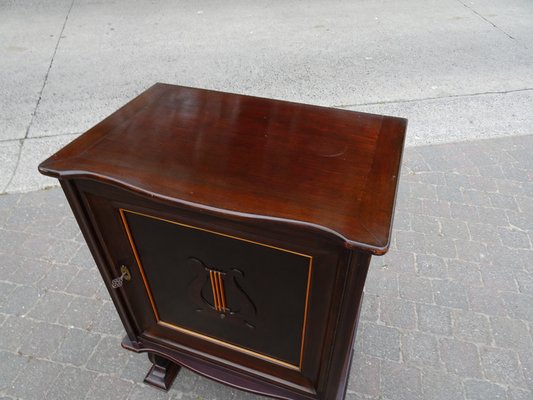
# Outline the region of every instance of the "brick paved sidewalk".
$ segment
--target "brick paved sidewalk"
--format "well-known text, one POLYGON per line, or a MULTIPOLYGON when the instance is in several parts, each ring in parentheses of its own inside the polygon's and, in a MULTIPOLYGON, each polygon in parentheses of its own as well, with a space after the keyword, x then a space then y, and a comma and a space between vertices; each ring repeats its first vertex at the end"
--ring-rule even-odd
MULTIPOLYGON (((347 399, 428 400, 520 400, 533 399, 533 135, 465 143, 411 148, 406 151, 391 251, 384 257, 374 259, 365 289, 365 298, 347 399)), ((0 197, 0 397, 26 399, 256 399, 260 397, 233 390, 182 369, 169 394, 150 388, 141 383, 149 365, 145 355, 136 355, 119 348, 123 330, 60 189, 0 197)))

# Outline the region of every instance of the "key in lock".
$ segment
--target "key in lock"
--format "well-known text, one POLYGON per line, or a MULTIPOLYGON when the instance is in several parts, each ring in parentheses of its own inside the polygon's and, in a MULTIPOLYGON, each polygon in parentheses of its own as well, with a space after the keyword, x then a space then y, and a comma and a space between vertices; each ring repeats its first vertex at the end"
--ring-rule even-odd
POLYGON ((113 289, 116 289, 122 287, 123 285, 124 280, 129 281, 131 280, 131 275, 128 269, 125 265, 122 265, 120 269, 121 275, 121 276, 112 280, 111 285, 113 289))

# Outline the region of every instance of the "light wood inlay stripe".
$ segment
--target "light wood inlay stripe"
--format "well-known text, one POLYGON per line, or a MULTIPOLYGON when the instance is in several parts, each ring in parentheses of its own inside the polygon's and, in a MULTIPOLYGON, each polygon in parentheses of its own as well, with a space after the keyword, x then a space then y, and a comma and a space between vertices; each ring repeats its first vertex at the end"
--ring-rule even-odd
POLYGON ((221 296, 221 306, 223 311, 227 310, 226 309, 226 305, 225 292, 223 282, 222 275, 219 271, 218 274, 218 276, 220 292, 221 296))

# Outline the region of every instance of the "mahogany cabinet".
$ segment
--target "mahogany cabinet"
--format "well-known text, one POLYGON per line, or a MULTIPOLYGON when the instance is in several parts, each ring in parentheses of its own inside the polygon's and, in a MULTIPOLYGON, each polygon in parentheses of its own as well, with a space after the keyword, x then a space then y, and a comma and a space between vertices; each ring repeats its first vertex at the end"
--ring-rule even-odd
POLYGON ((59 179, 126 330, 122 347, 137 352, 148 352, 153 365, 145 381, 166 390, 182 366, 234 387, 281 399, 344 399, 363 288, 371 256, 385 253, 388 248, 406 124, 403 119, 163 84, 155 85, 38 166, 42 173, 59 179))

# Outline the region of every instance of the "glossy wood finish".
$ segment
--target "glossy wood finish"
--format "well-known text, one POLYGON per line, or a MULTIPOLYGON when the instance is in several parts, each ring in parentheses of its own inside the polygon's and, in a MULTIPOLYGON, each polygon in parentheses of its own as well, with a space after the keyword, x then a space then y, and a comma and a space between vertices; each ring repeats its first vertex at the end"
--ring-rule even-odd
POLYGON ((341 237, 349 247, 366 249, 375 253, 384 253, 388 246, 401 152, 405 134, 406 120, 402 119, 169 85, 157 84, 40 165, 40 171, 48 175, 63 178, 88 177, 102 180, 151 195, 200 207, 256 217, 274 218, 312 225, 341 237))
POLYGON ((387 251, 405 131, 406 120, 169 85, 157 84, 40 165, 41 173, 58 177, 126 330, 123 347, 136 352, 149 352, 154 363, 146 382, 167 389, 177 371, 179 364, 210 378, 255 393, 283 399, 339 400, 344 398, 364 284, 371 256, 387 251), (128 267, 132 279, 114 290, 110 282, 119 275, 122 264, 128 267), (288 338, 282 345, 276 346, 282 337, 288 338))

